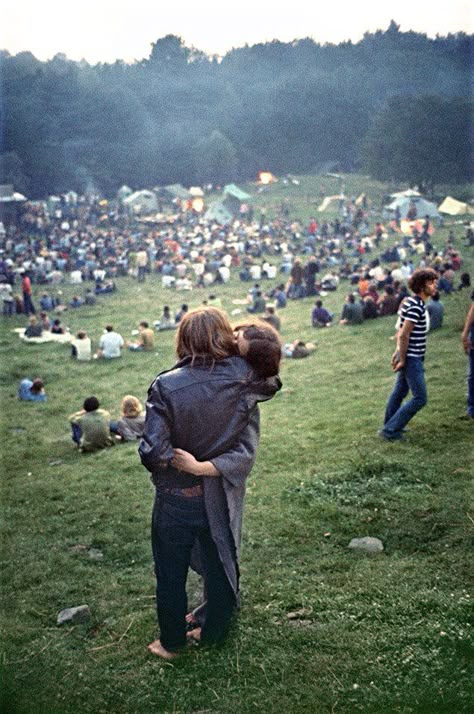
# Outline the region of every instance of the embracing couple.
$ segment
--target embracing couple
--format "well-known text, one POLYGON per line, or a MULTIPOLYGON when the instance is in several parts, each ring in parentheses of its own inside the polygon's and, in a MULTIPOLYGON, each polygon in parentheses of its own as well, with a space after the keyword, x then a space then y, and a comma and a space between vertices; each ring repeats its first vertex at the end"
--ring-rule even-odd
POLYGON ((233 328, 224 312, 212 307, 202 307, 187 313, 180 322, 176 338, 177 365, 158 375, 149 388, 145 428, 139 451, 142 462, 151 473, 156 492, 152 518, 152 544, 157 584, 156 599, 160 637, 148 646, 152 653, 165 659, 174 659, 190 637, 205 644, 219 644, 226 637, 239 596, 239 556, 243 508, 246 481, 255 461, 259 438, 259 402, 271 399, 281 386, 278 374, 281 355, 281 342, 277 332, 265 322, 253 321, 233 328), (201 575, 204 582, 204 600, 191 614, 187 606, 186 582, 189 566, 201 575))

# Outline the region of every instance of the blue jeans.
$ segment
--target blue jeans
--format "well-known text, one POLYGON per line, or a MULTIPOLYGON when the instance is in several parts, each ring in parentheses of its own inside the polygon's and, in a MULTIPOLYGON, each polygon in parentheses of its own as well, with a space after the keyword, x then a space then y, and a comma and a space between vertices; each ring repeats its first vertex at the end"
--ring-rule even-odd
POLYGON ((469 360, 468 385, 467 412, 471 417, 474 417, 474 349, 471 348, 469 352, 469 360))
POLYGON ((174 651, 184 646, 186 642, 186 621, 187 605, 186 582, 193 546, 198 542, 200 549, 201 565, 207 599, 206 611, 201 633, 201 643, 206 644, 216 644, 222 641, 227 634, 236 604, 235 596, 221 563, 215 543, 212 539, 202 498, 183 498, 166 494, 157 494, 154 506, 152 520, 152 545, 157 583, 156 590, 156 601, 161 643, 166 650, 174 651))
POLYGON ((81 440, 82 436, 82 432, 81 427, 77 424, 73 423, 71 424, 72 434, 72 441, 78 445, 80 445, 81 440))
POLYGON ((426 405, 427 399, 423 358, 407 357, 405 367, 398 372, 394 388, 387 403, 383 431, 386 437, 396 439, 401 437, 403 429, 416 413, 426 405), (410 390, 413 397, 402 406, 402 403, 410 390))

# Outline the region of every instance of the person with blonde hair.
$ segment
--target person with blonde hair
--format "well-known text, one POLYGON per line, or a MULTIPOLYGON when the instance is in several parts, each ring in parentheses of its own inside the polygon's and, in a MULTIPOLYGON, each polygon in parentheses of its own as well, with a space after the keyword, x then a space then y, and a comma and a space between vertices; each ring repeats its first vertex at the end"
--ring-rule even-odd
POLYGON ((123 397, 121 404, 121 418, 116 422, 112 421, 110 424, 110 431, 121 438, 121 440, 128 442, 132 442, 142 438, 145 420, 145 413, 142 405, 138 398, 132 395, 127 395, 123 397))
POLYGON ((187 609, 186 578, 190 566, 203 576, 206 599, 205 607, 200 607, 199 627, 195 627, 193 635, 204 644, 220 643, 225 637, 238 602, 239 584, 239 553, 245 483, 255 460, 259 437, 258 402, 270 399, 282 385, 277 376, 266 380, 258 376, 247 361, 238 354, 237 340, 226 314, 215 307, 201 307, 185 313, 179 324, 176 337, 177 364, 173 368, 158 375, 149 388, 144 432, 138 448, 142 462, 151 473, 156 492, 152 523, 152 543, 157 583, 156 598, 160 637, 148 646, 152 654, 171 660, 186 643, 186 625, 187 609))

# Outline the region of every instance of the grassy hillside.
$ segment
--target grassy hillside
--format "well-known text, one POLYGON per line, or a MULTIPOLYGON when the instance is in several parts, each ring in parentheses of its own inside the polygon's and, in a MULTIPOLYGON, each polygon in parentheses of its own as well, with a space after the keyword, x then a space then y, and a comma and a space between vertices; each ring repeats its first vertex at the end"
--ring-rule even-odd
MULTIPOLYGON (((313 297, 291 302, 281 313, 283 339, 316 339, 317 349, 308 359, 285 362, 282 367, 283 390, 262 409, 262 437, 257 463, 249 479, 242 560, 242 610, 232 635, 221 650, 192 650, 168 664, 147 654, 146 645, 155 635, 154 584, 148 529, 154 491, 131 443, 91 455, 80 455, 72 447, 67 418, 92 393, 117 417, 122 396, 129 392, 143 399, 154 374, 173 364, 173 333, 158 334, 156 354, 126 353, 115 363, 72 363, 66 345, 23 345, 11 328, 25 324, 19 317, 0 324, 2 501, 3 712, 52 714, 172 712, 176 714, 380 712, 466 712, 470 710, 470 589, 472 585, 472 424, 458 419, 465 407, 466 357, 460 348, 460 332, 470 299, 466 291, 445 298, 445 326, 430 336, 426 366, 430 404, 413 420, 406 443, 384 443, 376 436, 393 379, 389 366, 395 320, 385 317, 359 326, 313 331, 310 319, 313 297), (49 398, 46 404, 18 403, 16 385, 23 376, 43 376, 49 398), (346 548, 351 538, 368 535, 382 538, 386 551, 377 557, 359 557, 346 548), (88 603, 93 617, 87 624, 56 627, 56 616, 63 607, 88 603), (102 551, 102 560, 89 557, 91 547, 102 551)), ((102 297, 97 306, 66 312, 63 320, 74 332, 84 327, 96 345, 104 325, 110 321, 127 338, 140 319, 157 320, 164 303, 199 305, 210 290, 179 293, 162 290, 160 280, 153 276, 140 286, 130 278, 119 279, 117 294, 102 297)), ((287 189, 297 197, 315 193, 314 179, 302 179, 299 187, 285 189, 279 184, 264 194, 269 213, 287 189)), ((216 290, 226 311, 235 310, 234 299, 244 297, 249 284, 236 281, 216 290)), ((324 299, 330 309, 341 311, 346 285, 324 299)), ((457 241, 472 275, 474 262, 462 245, 464 226, 455 226, 457 241)), ((435 245, 443 246, 448 226, 435 233, 435 245)), ((191 587, 194 598, 198 583, 193 577, 191 587)), ((66 285, 66 297, 77 289, 66 285)))

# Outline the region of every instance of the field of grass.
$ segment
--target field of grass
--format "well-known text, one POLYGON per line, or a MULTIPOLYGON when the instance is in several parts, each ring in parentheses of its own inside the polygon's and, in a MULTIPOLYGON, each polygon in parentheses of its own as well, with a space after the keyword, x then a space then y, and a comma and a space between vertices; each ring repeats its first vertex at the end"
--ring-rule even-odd
MULTIPOLYGON (((1 711, 22 714, 146 714, 156 712, 180 714, 380 712, 472 712, 472 538, 474 519, 472 504, 473 424, 458 419, 465 409, 466 357, 460 348, 460 333, 470 296, 464 291, 445 298, 445 326, 430 336, 426 364, 429 404, 413 421, 405 443, 384 443, 376 436, 393 379, 389 366, 395 320, 386 317, 360 326, 313 331, 310 319, 313 297, 291 302, 281 313, 283 339, 316 340, 318 349, 306 360, 286 361, 282 367, 283 390, 262 409, 262 438, 257 462, 248 483, 242 559, 242 609, 230 638, 220 650, 192 648, 172 664, 151 657, 145 647, 156 635, 153 574, 149 530, 153 490, 133 444, 120 445, 96 454, 82 455, 73 449, 67 418, 92 393, 117 417, 122 396, 129 392, 143 399, 154 375, 173 364, 173 333, 158 334, 156 354, 125 353, 117 362, 72 363, 67 345, 23 345, 11 328, 25 325, 21 317, 0 323, 1 366, 2 642, 1 711), (46 404, 17 402, 16 391, 20 378, 43 376, 49 400, 46 404), (358 556, 346 548, 351 538, 368 535, 382 539, 386 550, 375 557, 358 556), (60 609, 88 603, 93 617, 86 624, 56 626, 60 609), (89 557, 91 547, 102 551, 102 560, 89 557)), ((74 332, 84 327, 96 346, 104 325, 110 321, 127 338, 140 319, 157 320, 165 303, 199 305, 210 290, 179 293, 162 290, 159 278, 151 277, 141 286, 130 278, 119 279, 117 294, 102 297, 97 306, 66 312, 63 321, 74 332)), ((235 306, 231 300, 244 297, 249 284, 234 281, 216 291, 229 313, 235 306)), ((346 285, 324 299, 330 310, 341 311, 346 285)), ((472 276, 474 261, 462 244, 465 228, 456 225, 457 242, 472 276)), ((269 214, 286 189, 279 186, 264 195, 269 214)), ((435 244, 442 248, 449 226, 435 233, 435 244)), ((320 185, 302 178, 305 196, 320 185)), ((191 596, 195 599, 199 582, 190 579, 191 596)), ((310 201, 302 216, 314 212, 310 201)), ((65 286, 66 298, 77 288, 65 286)), ((359 183, 353 189, 375 190, 359 183)))

